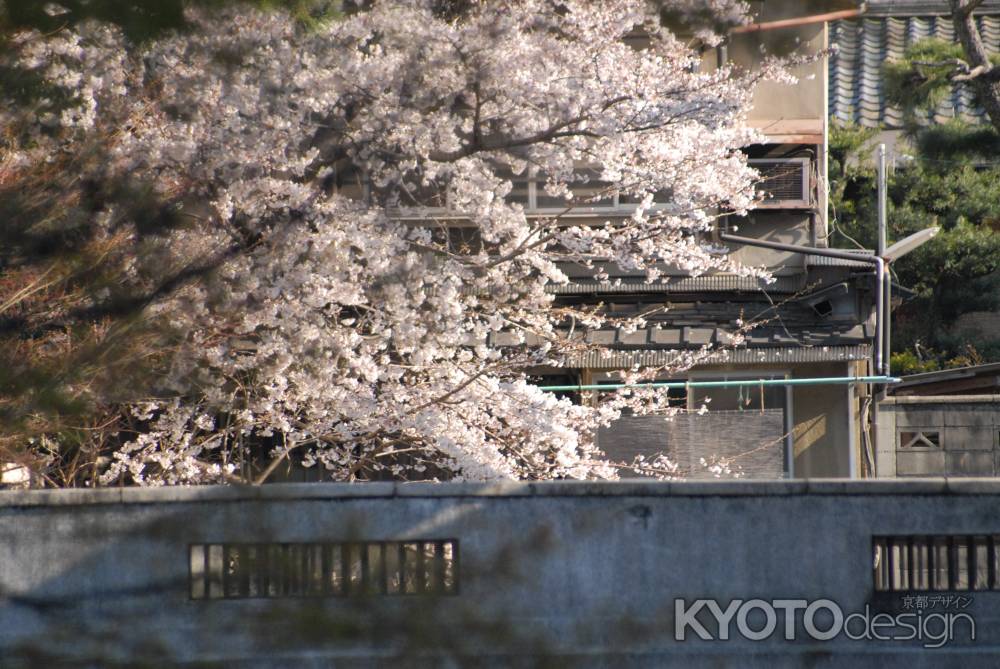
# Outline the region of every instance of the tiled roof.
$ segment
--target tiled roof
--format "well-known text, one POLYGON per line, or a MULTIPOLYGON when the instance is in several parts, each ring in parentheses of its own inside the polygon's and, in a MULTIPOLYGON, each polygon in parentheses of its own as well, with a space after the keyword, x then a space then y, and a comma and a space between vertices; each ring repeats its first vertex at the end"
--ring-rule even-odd
MULTIPOLYGON (((902 111, 886 105, 881 69, 885 60, 901 57, 907 47, 919 39, 931 37, 954 41, 954 30, 949 16, 900 16, 893 10, 892 15, 856 20, 839 20, 830 23, 830 44, 837 46, 837 52, 829 58, 829 114, 841 121, 871 127, 882 125, 891 128, 901 127, 902 111)), ((939 123, 958 116, 970 121, 982 119, 982 111, 973 106, 971 93, 966 85, 959 85, 934 111, 928 121, 939 123)), ((989 51, 1000 52, 1000 15, 977 15, 977 21, 984 44, 989 51)), ((935 4, 909 2, 918 11, 917 5, 935 4)))
MULTIPOLYGON (((866 3, 865 16, 917 16, 950 15, 949 1, 945 0, 868 0, 866 3)), ((977 13, 995 12, 1000 10, 1000 0, 983 0, 982 4, 976 9, 977 13)))

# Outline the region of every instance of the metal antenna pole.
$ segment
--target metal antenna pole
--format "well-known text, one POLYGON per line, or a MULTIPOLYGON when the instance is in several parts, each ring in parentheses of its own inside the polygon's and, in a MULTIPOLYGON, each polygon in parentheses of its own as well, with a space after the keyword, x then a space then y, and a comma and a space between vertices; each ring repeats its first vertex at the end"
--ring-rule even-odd
POLYGON ((877 164, 878 174, 878 235, 877 256, 884 257, 887 245, 886 238, 886 154, 885 143, 878 145, 878 160, 877 164))
MULTIPOLYGON (((886 155, 885 144, 879 144, 879 247, 877 253, 880 257, 885 257, 887 253, 887 188, 886 155)), ((891 330, 891 274, 888 270, 889 261, 886 260, 887 270, 884 278, 885 284, 883 303, 884 309, 883 314, 884 322, 882 330, 883 336, 882 349, 883 369, 878 371, 879 374, 888 375, 890 370, 891 342, 890 336, 891 330)))
MULTIPOLYGON (((881 309, 876 309, 876 328, 879 340, 876 344, 879 352, 876 358, 880 367, 872 372, 879 375, 889 368, 889 351, 886 345, 889 320, 888 314, 891 310, 891 306, 887 301, 888 294, 886 277, 887 271, 883 261, 877 286, 876 305, 881 304, 881 309)), ((881 259, 886 255, 886 213, 887 209, 886 198, 886 154, 884 142, 878 145, 877 162, 877 181, 878 215, 877 245, 876 256, 881 259)), ((879 402, 885 395, 876 383, 871 383, 871 442, 873 453, 878 453, 879 402)))

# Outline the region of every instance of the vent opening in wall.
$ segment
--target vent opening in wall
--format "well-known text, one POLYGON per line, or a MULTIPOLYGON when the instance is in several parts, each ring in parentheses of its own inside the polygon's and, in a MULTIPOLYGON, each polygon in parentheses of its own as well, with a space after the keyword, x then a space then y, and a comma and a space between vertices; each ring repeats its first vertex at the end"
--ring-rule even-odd
POLYGON ((458 541, 450 539, 436 540, 325 543, 235 543, 193 544, 189 546, 190 599, 237 599, 248 598, 449 595, 458 594, 458 541))
POLYGON ((1000 586, 998 582, 997 546, 1000 542, 999 535, 905 536, 875 536, 872 541, 874 590, 881 592, 999 590, 1000 586))
POLYGON ((824 318, 828 317, 833 313, 834 309, 832 301, 828 299, 814 303, 812 307, 816 314, 824 318))
POLYGON ((910 430, 906 431, 900 431, 898 444, 900 448, 941 448, 941 443, 940 432, 935 430, 910 430))
POLYGON ((767 159, 749 159, 748 164, 759 172, 760 178, 756 185, 756 190, 763 197, 763 206, 796 207, 808 207, 810 203, 810 181, 809 176, 810 158, 797 158, 767 159))

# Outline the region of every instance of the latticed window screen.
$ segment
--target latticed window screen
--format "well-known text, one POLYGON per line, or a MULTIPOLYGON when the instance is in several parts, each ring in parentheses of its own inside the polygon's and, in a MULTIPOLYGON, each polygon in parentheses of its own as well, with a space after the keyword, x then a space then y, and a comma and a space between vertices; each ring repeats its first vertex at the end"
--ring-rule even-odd
POLYGON ((760 173, 760 180, 756 186, 758 192, 763 194, 765 202, 788 200, 795 201, 803 201, 808 200, 808 161, 800 159, 790 159, 784 160, 750 159, 749 164, 760 173))
POLYGON ((873 557, 873 574, 875 590, 885 592, 999 590, 997 546, 1000 542, 1000 535, 944 535, 940 536, 875 536, 872 541, 873 557))
POLYGON ((330 597, 364 595, 454 595, 458 593, 458 541, 450 539, 433 540, 327 543, 245 543, 193 544, 189 546, 190 598, 197 599, 303 597, 330 597))

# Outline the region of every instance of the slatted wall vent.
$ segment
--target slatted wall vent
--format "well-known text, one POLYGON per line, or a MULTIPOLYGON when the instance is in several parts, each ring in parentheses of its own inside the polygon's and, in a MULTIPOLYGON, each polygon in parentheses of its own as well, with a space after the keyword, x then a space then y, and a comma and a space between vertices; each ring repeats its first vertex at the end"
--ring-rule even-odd
POLYGON ((783 202, 794 203, 806 203, 809 199, 809 160, 802 158, 790 159, 751 159, 747 162, 760 173, 760 180, 756 186, 757 191, 763 194, 765 203, 774 204, 783 202))
POLYGON ((235 543, 193 544, 189 546, 190 597, 195 600, 222 599, 313 597, 457 595, 458 591, 458 541, 450 539, 435 540, 328 543, 235 543))
POLYGON ((875 536, 872 541, 874 586, 876 591, 887 592, 956 591, 977 591, 1000 590, 998 556, 999 535, 965 535, 905 536, 875 536))

